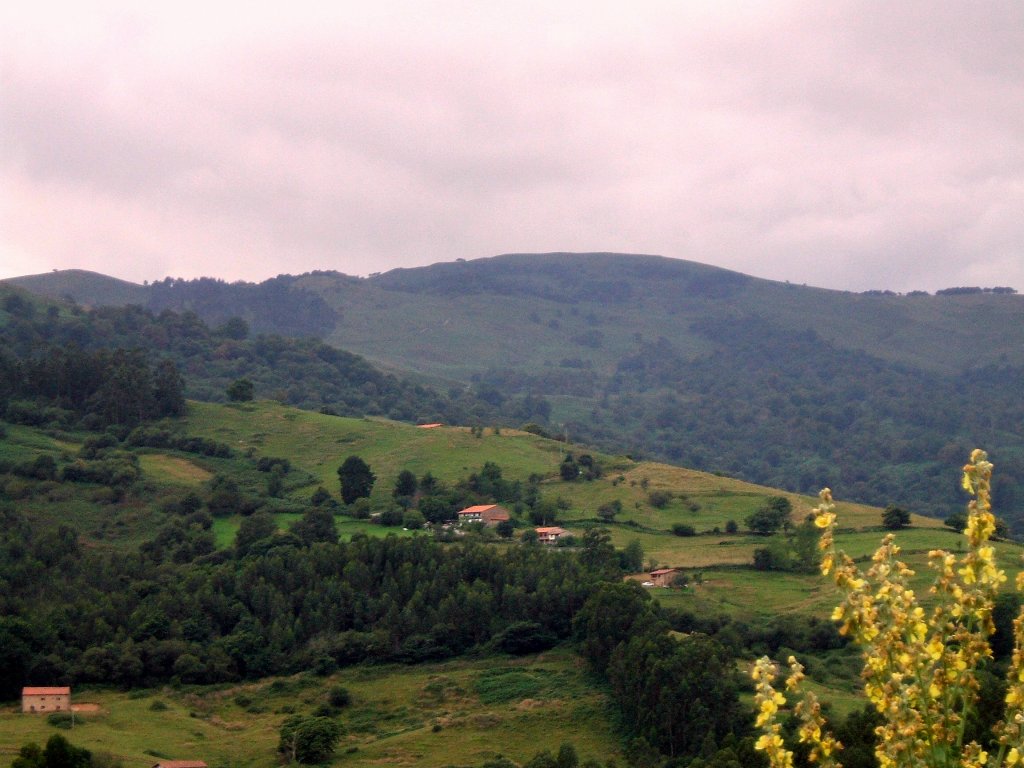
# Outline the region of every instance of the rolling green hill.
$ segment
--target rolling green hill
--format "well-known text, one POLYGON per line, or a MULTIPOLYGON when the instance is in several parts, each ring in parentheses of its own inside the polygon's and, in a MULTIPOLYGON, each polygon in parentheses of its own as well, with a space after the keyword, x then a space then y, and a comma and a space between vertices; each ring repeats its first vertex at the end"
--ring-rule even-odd
POLYGON ((149 292, 147 287, 98 273, 85 270, 72 269, 15 278, 9 282, 27 291, 56 300, 66 300, 73 301, 85 307, 104 306, 120 306, 134 304, 142 305, 146 303, 149 292))
MULTIPOLYGON (((514 365, 529 372, 555 365, 573 349, 597 371, 611 373, 620 359, 636 350, 637 334, 651 342, 662 335, 686 355, 711 350, 708 340, 689 326, 697 320, 729 321, 741 316, 758 316, 785 331, 814 330, 822 339, 839 347, 916 368, 950 374, 992 363, 1024 364, 1024 298, 1016 294, 916 295, 858 294, 766 280, 690 261, 643 255, 554 253, 509 255, 396 270, 362 279, 328 271, 274 279, 293 289, 314 292, 342 315, 325 337, 339 346, 405 368, 461 381, 491 366, 514 365)), ((192 309, 211 322, 221 321, 198 298, 213 287, 202 281, 174 281, 144 286, 80 270, 68 270, 10 279, 10 283, 52 298, 69 296, 85 306, 136 304, 155 308, 192 309)), ((250 284, 210 280, 220 296, 239 294, 243 303, 250 284)))
MULTIPOLYGON (((571 618, 595 583, 583 564, 593 532, 604 526, 619 550, 642 545, 644 564, 681 567, 688 586, 647 590, 662 604, 666 623, 681 634, 712 634, 744 664, 756 653, 801 652, 817 690, 840 716, 859 708, 857 659, 826 620, 838 594, 817 572, 754 569, 755 550, 799 547, 795 535, 754 536, 746 528, 745 518, 777 496, 790 500, 794 527, 803 520, 814 499, 694 470, 597 452, 514 429, 424 428, 383 419, 332 416, 265 401, 225 405, 189 401, 186 416, 143 425, 134 431, 81 432, 3 423, 0 444, 0 674, 7 699, 20 681, 74 681, 79 701, 98 705, 69 735, 78 743, 144 767, 152 757, 212 759, 260 768, 273 764, 277 730, 287 715, 321 710, 331 688, 342 683, 352 694, 352 706, 334 713, 345 731, 338 761, 353 765, 478 765, 502 753, 522 764, 538 751, 572 741, 583 759, 622 759, 622 733, 608 689, 571 649, 571 618), (368 507, 379 512, 395 506, 392 491, 402 469, 466 493, 486 464, 499 469, 516 526, 510 540, 484 530, 461 537, 356 519, 355 509, 338 505, 337 467, 351 454, 364 457, 377 477, 368 507), (525 614, 561 644, 540 654, 502 654, 496 640, 525 614), (576 539, 569 547, 547 548, 519 541, 534 509, 548 509, 576 539), (561 472, 568 451, 579 460, 586 450, 593 479, 561 472), (243 545, 243 529, 265 514, 271 529, 243 545), (599 509, 616 501, 621 509, 611 521, 598 519, 599 509), (270 492, 273 464, 284 468, 278 490, 270 492), (313 494, 323 485, 331 498, 314 507, 313 494), (331 531, 313 529, 326 510, 331 531), (234 506, 222 501, 230 484, 234 506)), ((926 595, 928 549, 958 549, 960 537, 936 520, 913 515, 911 527, 896 534, 917 574, 911 585, 926 595)), ((881 509, 842 502, 837 543, 858 559, 869 555, 881 537, 881 509)), ((0 709, 0 745, 46 739, 52 725, 0 709)), ((1019 566, 1020 546, 1000 541, 997 556, 1012 576, 1019 566)), ((604 583, 624 578, 616 566, 604 583)), ((646 569, 624 577, 645 580, 646 569)))
MULTIPOLYGON (((565 453, 580 449, 518 430, 487 431, 478 438, 467 427, 420 428, 388 420, 343 418, 262 402, 228 405, 190 402, 182 427, 185 433, 231 448, 232 456, 218 457, 169 448, 132 448, 129 441, 121 449, 135 456, 140 470, 135 488, 112 505, 99 491, 103 483, 44 485, 37 492, 31 481, 9 476, 5 487, 8 498, 30 498, 40 522, 74 524, 86 538, 104 546, 131 546, 145 540, 160 523, 168 503, 190 492, 205 493, 215 475, 232 476, 243 491, 278 516, 281 529, 295 522, 318 486, 337 496, 337 469, 347 456, 358 455, 367 461, 377 477, 370 504, 377 509, 389 506, 395 481, 403 469, 421 477, 429 472, 443 484, 455 485, 489 462, 500 467, 505 478, 523 483, 535 477, 542 499, 559 500, 556 522, 578 537, 595 526, 606 526, 616 547, 638 540, 647 556, 663 566, 700 569, 751 565, 754 551, 768 540, 745 531, 745 519, 774 495, 791 500, 794 525, 807 514, 817 499, 671 465, 593 453, 602 475, 594 480, 562 480, 558 470, 565 453), (291 467, 279 497, 263 497, 266 475, 254 469, 259 457, 286 457, 291 467), (610 522, 597 516, 598 507, 617 500, 622 510, 610 522), (692 527, 696 535, 674 536, 672 528, 680 523, 692 527), (651 500, 654 492, 667 492, 668 502, 655 505, 651 500), (741 529, 733 535, 725 532, 730 519, 741 529), (94 505, 98 497, 108 506, 94 505)), ((39 455, 52 456, 58 469, 74 460, 89 436, 47 432, 9 424, 0 455, 6 466, 31 464, 39 455)), ((871 552, 880 537, 881 509, 841 500, 839 506, 843 529, 839 542, 856 558, 871 552)), ((909 552, 955 547, 958 536, 935 519, 913 515, 913 528, 903 534, 909 552)), ((381 536, 403 531, 336 515, 334 524, 342 537, 368 533, 381 536)), ((222 547, 230 544, 244 515, 218 516, 213 523, 222 547)), ((525 505, 514 505, 520 530, 531 526, 525 505)))
MULTIPOLYGON (((1001 513, 1017 530, 1024 530, 1024 436, 1017 427, 1024 419, 1024 298, 1009 292, 962 292, 945 295, 856 294, 764 280, 692 262, 641 255, 556 253, 506 256, 398 270, 360 280, 334 272, 318 272, 261 283, 274 296, 306 306, 314 299, 331 309, 333 326, 314 329, 328 342, 389 369, 413 372, 452 392, 471 391, 508 425, 537 420, 548 433, 563 433, 610 451, 642 455, 806 494, 827 483, 846 497, 877 505, 896 503, 942 519, 960 506, 955 484, 938 480, 951 458, 985 444, 1001 469, 996 494, 1001 513), (514 420, 508 402, 530 402, 531 416, 514 420)), ((149 304, 203 312, 228 306, 249 317, 258 286, 207 281, 170 281, 148 288, 149 304)), ((33 290, 44 290, 48 281, 64 290, 73 276, 58 273, 32 277, 33 290)))

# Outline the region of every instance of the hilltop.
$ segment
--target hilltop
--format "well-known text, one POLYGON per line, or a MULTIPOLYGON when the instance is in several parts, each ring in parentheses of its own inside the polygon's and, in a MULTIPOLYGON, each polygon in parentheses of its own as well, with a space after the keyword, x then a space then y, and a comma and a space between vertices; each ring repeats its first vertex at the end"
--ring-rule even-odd
MULTIPOLYGON (((786 332, 811 330, 839 349, 863 352, 880 359, 949 374, 1000 361, 1015 365, 1024 364, 1024 331, 1020 323, 1024 299, 1015 293, 970 293, 936 296, 918 293, 904 296, 884 292, 854 293, 767 280, 691 261, 654 256, 605 253, 514 254, 390 271, 362 279, 330 271, 272 278, 259 286, 284 286, 284 293, 311 292, 337 312, 333 327, 318 334, 341 347, 396 366, 461 380, 490 367, 513 365, 530 370, 558 364, 564 350, 574 347, 600 371, 611 373, 619 359, 636 350, 637 334, 651 341, 663 336, 684 354, 711 350, 708 339, 689 326, 697 320, 727 321, 754 315, 786 332)), ((142 286, 78 269, 9 279, 5 281, 50 298, 72 297, 84 306, 138 304, 155 309, 193 309, 210 322, 220 322, 234 314, 257 320, 261 308, 242 295, 253 285, 212 280, 165 280, 142 286), (238 302, 237 307, 224 307, 225 295, 238 302), (202 297, 215 293, 220 301, 205 302, 202 297)))

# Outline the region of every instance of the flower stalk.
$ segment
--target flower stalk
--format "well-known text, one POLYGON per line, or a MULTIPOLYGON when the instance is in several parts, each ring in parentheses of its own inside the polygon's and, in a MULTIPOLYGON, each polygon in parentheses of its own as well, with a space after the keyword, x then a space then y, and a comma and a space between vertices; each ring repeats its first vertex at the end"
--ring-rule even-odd
MULTIPOLYGON (((821 573, 831 576, 845 597, 832 614, 841 631, 862 648, 864 689, 869 701, 884 719, 876 729, 875 755, 881 768, 1024 768, 1024 609, 1014 622, 1015 646, 1008 671, 1005 715, 993 729, 998 750, 991 753, 975 742, 964 743, 967 718, 978 697, 977 668, 993 655, 988 641, 994 631, 993 604, 1006 575, 997 565, 990 540, 996 529, 991 507, 991 480, 993 467, 984 451, 975 450, 964 470, 962 487, 973 496, 968 506, 965 553, 960 557, 939 549, 929 553, 929 563, 937 575, 930 591, 936 604, 927 612, 909 584, 915 572, 899 559, 900 550, 892 533, 884 538, 865 573, 835 543, 836 513, 831 491, 825 488, 813 513, 815 525, 820 529, 821 573)), ((771 661, 764 657, 756 662, 752 673, 757 686, 758 725, 763 731, 756 747, 766 753, 773 768, 791 768, 794 758, 781 737, 778 714, 788 699, 772 686, 779 672, 771 661)), ((825 722, 814 695, 805 692, 792 709, 799 720, 798 739, 810 745, 810 761, 827 768, 842 768, 836 756, 842 746, 825 731, 825 722)), ((791 656, 786 691, 793 697, 799 692, 804 668, 791 656)), ((1024 592, 1024 576, 1017 577, 1016 588, 1024 592)))

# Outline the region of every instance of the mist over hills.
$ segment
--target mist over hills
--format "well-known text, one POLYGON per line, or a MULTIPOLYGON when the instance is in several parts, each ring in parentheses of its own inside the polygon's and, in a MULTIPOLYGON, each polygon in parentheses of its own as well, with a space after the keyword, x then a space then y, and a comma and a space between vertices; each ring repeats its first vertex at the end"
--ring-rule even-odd
POLYGON ((637 453, 805 493, 829 483, 839 496, 875 504, 898 503, 940 518, 959 510, 963 501, 953 482, 937 481, 976 444, 989 449, 997 466, 996 508, 1014 523, 1024 519, 1024 298, 1007 291, 964 290, 945 295, 856 294, 764 280, 693 262, 658 257, 599 253, 595 254, 516 254, 392 271, 360 279, 330 271, 278 277, 257 285, 213 280, 163 280, 146 287, 82 272, 60 272, 10 280, 28 290, 89 305, 138 303, 152 310, 192 310, 213 325, 240 315, 257 331, 316 337, 391 370, 408 372, 455 391, 470 387, 478 397, 497 406, 511 397, 544 398, 551 408, 541 427, 612 450, 637 453))

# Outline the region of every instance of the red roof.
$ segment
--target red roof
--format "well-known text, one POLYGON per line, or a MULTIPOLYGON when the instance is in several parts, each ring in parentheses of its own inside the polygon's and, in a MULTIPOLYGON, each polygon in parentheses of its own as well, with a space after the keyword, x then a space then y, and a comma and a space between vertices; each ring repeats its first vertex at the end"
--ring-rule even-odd
POLYGON ((479 514, 488 510, 493 509, 499 505, 490 504, 492 505, 475 505, 459 511, 458 515, 479 514))
POLYGON ((428 424, 417 425, 419 429, 429 429, 441 427, 443 426, 443 423, 432 423, 428 424))
POLYGON ((22 695, 70 695, 71 691, 70 687, 24 687, 22 690, 22 695))
POLYGON ((557 527, 538 527, 534 530, 540 535, 548 534, 559 535, 567 533, 565 529, 555 526, 557 527))

